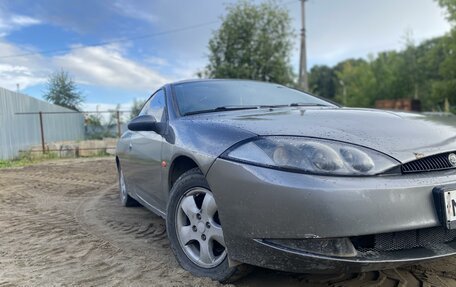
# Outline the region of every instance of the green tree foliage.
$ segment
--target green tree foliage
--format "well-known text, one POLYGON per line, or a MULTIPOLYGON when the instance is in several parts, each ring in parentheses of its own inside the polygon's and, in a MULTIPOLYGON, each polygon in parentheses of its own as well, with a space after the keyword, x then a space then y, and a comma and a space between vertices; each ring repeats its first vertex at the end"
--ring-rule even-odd
POLYGON ((439 5, 447 10, 447 18, 453 26, 453 28, 449 36, 443 38, 443 41, 436 52, 441 58, 439 69, 440 79, 436 81, 434 81, 432 86, 433 98, 441 104, 445 105, 446 100, 453 105, 456 103, 456 0, 438 0, 439 5))
POLYGON ((441 7, 445 8, 447 11, 447 19, 451 22, 455 23, 456 21, 456 1, 454 0, 437 0, 437 1, 441 7))
POLYGON ((117 118, 117 112, 122 107, 118 104, 115 109, 108 109, 109 115, 106 117, 99 113, 90 114, 86 116, 85 122, 86 130, 86 135, 88 139, 99 139, 116 137, 117 133, 117 124, 123 125, 124 121, 119 113, 119 124, 117 118))
POLYGON ((142 100, 134 99, 130 112, 130 119, 132 119, 138 116, 145 102, 146 101, 142 100))
POLYGON ((403 97, 402 89, 400 82, 397 77, 399 66, 398 68, 400 56, 397 52, 383 52, 378 55, 377 59, 371 62, 371 66, 372 72, 376 79, 375 86, 375 91, 373 91, 375 100, 380 99, 388 99, 399 98, 403 97))
POLYGON ((102 120, 100 114, 91 114, 86 116, 85 121, 86 125, 89 125, 97 127, 101 127, 102 125, 102 120))
MULTIPOLYGON (((120 104, 117 104, 115 109, 109 109, 109 117, 106 124, 109 130, 117 126, 117 116, 118 110, 119 112, 121 108, 120 104)), ((121 113, 119 113, 119 124, 122 124, 123 122, 121 115, 121 113)))
POLYGON ((355 61, 345 61, 336 73, 338 79, 341 86, 336 96, 336 100, 346 106, 354 106, 367 107, 373 104, 374 97, 372 94, 373 90, 372 89, 375 85, 375 79, 370 64, 363 60, 359 60, 355 61))
POLYGON ((414 98, 421 100, 424 110, 443 110, 446 99, 454 106, 456 102, 456 57, 452 55, 456 52, 456 43, 452 35, 427 40, 416 46, 408 42, 402 51, 394 51, 382 52, 375 56, 371 56, 368 60, 356 59, 345 60, 333 67, 316 66, 310 70, 310 90, 317 95, 336 100, 345 105, 364 107, 373 107, 376 100, 414 98))
POLYGON ((316 66, 312 67, 309 76, 309 87, 312 92, 316 95, 325 98, 333 100, 335 98, 337 85, 337 80, 336 75, 334 69, 333 69, 325 65, 321 66, 316 66))
POLYGON ((47 91, 43 96, 47 101, 57 105, 78 111, 80 110, 80 107, 84 100, 83 96, 81 94, 78 90, 74 81, 69 77, 68 73, 62 70, 62 71, 55 73, 50 75, 47 84, 47 91))
POLYGON ((447 35, 428 40, 416 45, 410 36, 406 35, 404 48, 400 51, 385 51, 374 56, 370 56, 368 60, 348 59, 332 67, 322 66, 316 66, 312 68, 309 75, 311 92, 324 97, 338 101, 343 104, 350 106, 369 107, 375 106, 375 100, 388 99, 420 99, 424 110, 443 111, 448 102, 456 111, 456 0, 436 0, 447 12, 447 18, 453 26, 452 31, 447 35))
POLYGON ((209 42, 209 63, 202 76, 213 78, 228 78, 249 79, 274 82, 284 84, 293 84, 294 78, 290 62, 293 34, 291 27, 291 19, 287 10, 273 2, 262 3, 257 5, 247 1, 242 1, 227 8, 228 13, 223 19, 220 29, 215 32, 209 42))

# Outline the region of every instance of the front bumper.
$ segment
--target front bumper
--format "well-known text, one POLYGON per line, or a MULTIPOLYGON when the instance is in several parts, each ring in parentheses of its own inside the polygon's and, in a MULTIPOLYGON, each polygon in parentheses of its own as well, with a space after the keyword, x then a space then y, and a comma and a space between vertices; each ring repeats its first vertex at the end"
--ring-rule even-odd
POLYGON ((357 252, 351 255, 344 254, 315 252, 293 248, 285 244, 276 244, 289 239, 314 240, 343 238, 348 239, 361 236, 390 233, 411 230, 417 230, 440 226, 440 222, 433 199, 432 191, 435 187, 448 186, 456 188, 456 173, 452 171, 411 175, 366 177, 336 177, 320 176, 292 173, 228 161, 223 159, 217 159, 207 174, 207 179, 217 201, 219 213, 230 258, 234 260, 275 269, 298 272, 335 272, 351 270, 359 271, 388 268, 418 261, 456 254, 456 247, 453 243, 437 244, 433 246, 381 252, 357 252))

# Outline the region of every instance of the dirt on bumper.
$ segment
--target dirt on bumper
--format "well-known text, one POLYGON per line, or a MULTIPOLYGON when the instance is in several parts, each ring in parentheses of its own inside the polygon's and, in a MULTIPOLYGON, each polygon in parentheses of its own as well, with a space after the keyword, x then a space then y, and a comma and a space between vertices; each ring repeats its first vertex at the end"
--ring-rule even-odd
POLYGON ((456 235, 451 238, 444 234, 441 241, 435 240, 433 249, 418 242, 413 246, 393 242, 381 249, 371 248, 370 252, 366 252, 368 245, 353 246, 352 238, 364 236, 371 237, 381 236, 394 238, 397 234, 399 241, 412 241, 421 235, 434 236, 427 230, 435 228, 442 229, 433 198, 433 189, 438 186, 456 186, 456 175, 452 173, 401 176, 367 177, 362 178, 315 176, 281 171, 218 159, 212 166, 206 176, 219 206, 219 212, 230 257, 235 260, 265 267, 296 272, 326 272, 359 271, 395 267, 401 265, 453 255, 456 250, 449 242, 456 240, 456 235), (273 244, 278 240, 300 240, 310 246, 303 249, 294 249, 282 244, 273 244), (331 244, 331 239, 345 240, 343 245, 349 249, 336 252, 332 249, 337 248, 337 244, 331 244), (407 249, 414 249, 409 251, 401 251, 401 244, 407 249), (331 250, 322 252, 321 245, 331 250), (393 246, 397 252, 383 252, 392 250, 393 246), (324 241, 320 244, 312 244, 320 240, 324 241), (409 230, 412 234, 403 234, 409 230))

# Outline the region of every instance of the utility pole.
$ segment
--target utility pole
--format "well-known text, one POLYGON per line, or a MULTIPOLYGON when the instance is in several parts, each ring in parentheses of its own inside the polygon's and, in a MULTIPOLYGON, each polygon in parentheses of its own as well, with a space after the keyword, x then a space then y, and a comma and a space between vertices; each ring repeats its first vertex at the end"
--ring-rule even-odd
POLYGON ((300 0, 301 2, 301 18, 302 22, 301 35, 300 61, 299 76, 299 87, 305 91, 308 91, 309 89, 308 83, 307 66, 306 41, 306 37, 305 8, 305 2, 308 0, 300 0))

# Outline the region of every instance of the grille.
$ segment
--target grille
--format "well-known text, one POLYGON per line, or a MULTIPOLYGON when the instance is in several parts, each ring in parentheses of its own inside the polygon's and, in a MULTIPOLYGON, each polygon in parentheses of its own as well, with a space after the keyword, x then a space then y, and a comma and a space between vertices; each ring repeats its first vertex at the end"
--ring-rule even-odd
POLYGON ((438 171, 456 168, 456 167, 452 165, 449 159, 449 155, 452 153, 445 153, 441 154, 435 155, 413 161, 402 165, 402 173, 412 173, 423 172, 438 171))
POLYGON ((372 235, 364 236, 352 237, 351 240, 356 249, 361 252, 370 251, 393 251, 423 247, 433 246, 437 244, 447 243, 456 240, 456 230, 447 230, 442 227, 436 227, 434 228, 430 228, 407 231, 372 235))

